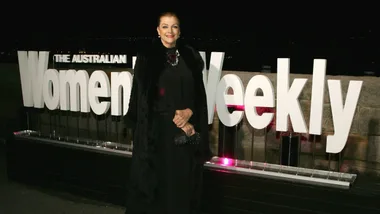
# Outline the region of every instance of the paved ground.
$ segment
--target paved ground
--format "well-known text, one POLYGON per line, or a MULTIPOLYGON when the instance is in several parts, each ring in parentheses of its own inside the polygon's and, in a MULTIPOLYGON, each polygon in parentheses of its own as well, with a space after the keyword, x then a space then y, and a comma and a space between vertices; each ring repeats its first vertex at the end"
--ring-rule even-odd
POLYGON ((17 183, 12 182, 7 180, 6 169, 6 163, 4 151, 4 143, 0 141, 0 214, 124 214, 124 208, 89 200, 84 198, 80 198, 72 195, 54 191, 32 187, 17 183))

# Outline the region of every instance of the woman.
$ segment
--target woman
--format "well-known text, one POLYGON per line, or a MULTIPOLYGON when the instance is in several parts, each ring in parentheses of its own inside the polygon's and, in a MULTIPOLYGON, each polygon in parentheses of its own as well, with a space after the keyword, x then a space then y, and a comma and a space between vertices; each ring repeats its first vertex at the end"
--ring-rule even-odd
POLYGON ((127 208, 125 212, 129 214, 138 213, 155 213, 176 214, 199 213, 203 164, 211 157, 208 140, 207 104, 202 75, 204 63, 199 53, 188 45, 180 44, 178 40, 180 36, 180 25, 178 17, 173 13, 168 12, 160 15, 157 28, 158 38, 153 44, 138 53, 134 71, 134 77, 127 118, 134 123, 133 151, 127 208), (198 144, 191 144, 179 145, 175 144, 175 138, 186 136, 195 136, 195 132, 200 135, 200 140, 198 144))

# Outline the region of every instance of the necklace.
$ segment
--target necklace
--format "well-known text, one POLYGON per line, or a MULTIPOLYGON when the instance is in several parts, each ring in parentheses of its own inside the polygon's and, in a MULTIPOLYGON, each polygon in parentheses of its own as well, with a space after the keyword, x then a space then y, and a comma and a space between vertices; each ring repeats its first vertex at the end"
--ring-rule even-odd
POLYGON ((175 52, 176 53, 167 53, 167 61, 171 66, 175 66, 178 65, 179 59, 180 54, 179 53, 177 49, 175 52))

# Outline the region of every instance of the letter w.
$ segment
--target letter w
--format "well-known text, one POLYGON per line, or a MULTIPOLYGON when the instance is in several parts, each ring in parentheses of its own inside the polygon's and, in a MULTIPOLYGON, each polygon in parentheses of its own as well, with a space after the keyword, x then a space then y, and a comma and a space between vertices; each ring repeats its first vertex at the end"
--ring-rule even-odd
POLYGON ((42 90, 44 73, 47 69, 48 66, 49 52, 45 51, 39 51, 41 52, 33 51, 18 51, 18 57, 20 76, 22 89, 23 101, 24 106, 27 107, 44 108, 44 103, 42 90))
MULTIPOLYGON (((203 79, 205 87, 207 97, 208 115, 208 123, 211 124, 213 123, 214 114, 215 110, 216 96, 216 89, 221 77, 225 53, 223 52, 212 52, 211 55, 209 70, 206 69, 206 64, 205 64, 203 72, 203 79)), ((206 56, 205 52, 200 52, 200 54, 204 62, 206 62, 206 56)))

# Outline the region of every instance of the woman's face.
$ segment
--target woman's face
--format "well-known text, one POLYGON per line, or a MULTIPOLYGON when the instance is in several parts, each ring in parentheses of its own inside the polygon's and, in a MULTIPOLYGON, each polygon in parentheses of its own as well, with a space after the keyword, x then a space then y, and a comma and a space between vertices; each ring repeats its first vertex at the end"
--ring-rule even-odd
POLYGON ((176 44, 176 42, 180 35, 180 29, 178 19, 174 16, 164 16, 160 18, 160 22, 158 27, 157 28, 158 35, 159 35, 164 46, 168 48, 174 47, 176 44))

